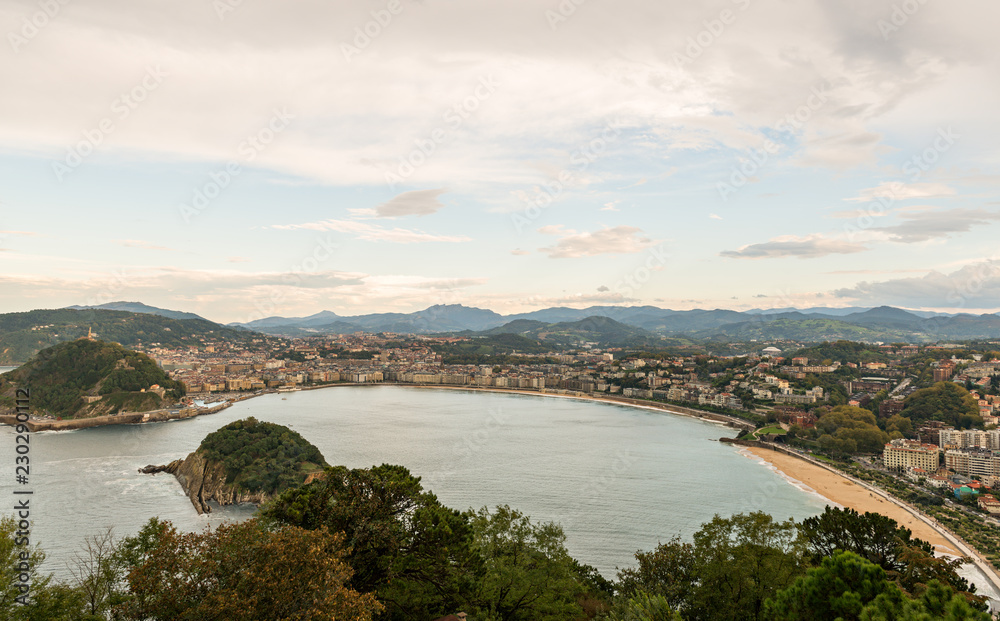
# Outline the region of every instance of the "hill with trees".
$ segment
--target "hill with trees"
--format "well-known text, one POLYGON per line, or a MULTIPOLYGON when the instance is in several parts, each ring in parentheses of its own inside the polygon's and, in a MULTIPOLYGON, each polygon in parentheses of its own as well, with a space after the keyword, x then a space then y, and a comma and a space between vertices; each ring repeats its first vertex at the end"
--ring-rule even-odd
POLYGON ((170 378, 152 359, 142 353, 127 349, 116 343, 78 339, 44 349, 22 366, 0 376, 0 406, 13 407, 14 392, 18 388, 28 388, 31 392, 30 405, 32 415, 50 415, 62 418, 81 418, 118 413, 122 411, 139 412, 158 409, 176 403, 185 393, 183 384, 170 378))
POLYGON ((251 332, 228 328, 204 319, 179 319, 151 314, 91 308, 85 309, 36 310, 25 312, 0 314, 0 365, 16 365, 25 362, 42 349, 62 342, 71 341, 87 335, 90 330, 103 340, 119 343, 126 347, 160 344, 165 346, 200 345, 207 340, 226 340, 232 343, 244 342, 255 335, 251 332))
POLYGON ((199 513, 211 512, 209 501, 215 501, 222 505, 250 502, 260 504, 287 490, 300 486, 320 474, 327 465, 320 451, 298 433, 282 425, 260 421, 252 417, 229 424, 207 435, 195 451, 182 460, 176 460, 165 466, 148 466, 140 470, 145 473, 167 472, 175 475, 199 513))
POLYGON ((963 386, 950 381, 941 381, 929 387, 918 390, 906 398, 901 414, 914 422, 933 420, 942 421, 961 429, 983 425, 977 402, 963 386))
POLYGON ((251 332, 229 328, 204 319, 177 319, 150 314, 98 309, 93 308, 80 310, 64 308, 56 310, 35 310, 22 313, 0 313, 0 365, 16 365, 24 362, 46 347, 87 336, 89 330, 103 340, 116 342, 128 347, 158 344, 170 347, 185 345, 201 345, 204 341, 224 340, 234 343, 244 342, 255 335, 251 332))

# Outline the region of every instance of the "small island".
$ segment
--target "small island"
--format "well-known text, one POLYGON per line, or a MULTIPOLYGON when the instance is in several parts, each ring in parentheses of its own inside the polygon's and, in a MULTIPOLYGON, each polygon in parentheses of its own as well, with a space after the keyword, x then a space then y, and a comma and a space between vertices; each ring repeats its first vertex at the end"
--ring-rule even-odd
POLYGON ((310 482, 321 474, 328 465, 319 450, 296 432, 282 425, 260 421, 252 417, 229 424, 207 435, 196 450, 185 458, 166 465, 150 465, 140 469, 141 473, 152 474, 166 472, 175 475, 199 514, 211 512, 209 501, 214 501, 223 506, 244 503, 262 504, 284 491, 310 482))

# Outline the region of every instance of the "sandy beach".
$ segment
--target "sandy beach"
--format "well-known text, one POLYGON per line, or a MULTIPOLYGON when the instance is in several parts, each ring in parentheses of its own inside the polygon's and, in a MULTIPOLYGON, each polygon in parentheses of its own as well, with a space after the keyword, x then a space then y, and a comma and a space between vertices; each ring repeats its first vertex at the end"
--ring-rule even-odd
POLYGON ((891 518, 901 525, 910 529, 915 537, 930 542, 938 552, 954 555, 962 554, 942 534, 916 517, 904 508, 835 473, 801 459, 774 450, 744 447, 745 451, 771 464, 782 474, 807 486, 822 496, 837 504, 854 509, 860 512, 876 512, 891 518))

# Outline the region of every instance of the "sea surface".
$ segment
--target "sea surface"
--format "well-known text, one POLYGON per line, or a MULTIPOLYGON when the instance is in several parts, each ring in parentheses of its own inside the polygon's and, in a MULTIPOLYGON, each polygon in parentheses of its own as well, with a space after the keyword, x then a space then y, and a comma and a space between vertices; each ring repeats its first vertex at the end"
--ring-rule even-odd
POLYGON ((14 499, 13 490, 32 490, 33 539, 49 554, 44 569, 67 579, 67 565, 87 537, 111 527, 117 536, 134 534, 154 515, 186 530, 198 530, 225 520, 241 520, 253 515, 253 506, 227 507, 199 517, 173 476, 139 474, 137 469, 148 464, 166 464, 195 450, 204 436, 228 423, 248 416, 289 426, 317 446, 329 463, 358 467, 389 463, 405 465, 448 506, 461 509, 511 505, 538 521, 554 521, 563 525, 570 554, 612 579, 619 568, 633 565, 635 550, 648 550, 676 536, 688 540, 711 517, 761 509, 779 519, 801 519, 820 513, 827 501, 717 439, 736 434, 732 428, 655 410, 561 398, 470 391, 387 386, 331 388, 263 396, 238 403, 222 412, 180 421, 32 434, 30 483, 19 486, 14 479, 14 430, 0 427, 0 497, 14 499))

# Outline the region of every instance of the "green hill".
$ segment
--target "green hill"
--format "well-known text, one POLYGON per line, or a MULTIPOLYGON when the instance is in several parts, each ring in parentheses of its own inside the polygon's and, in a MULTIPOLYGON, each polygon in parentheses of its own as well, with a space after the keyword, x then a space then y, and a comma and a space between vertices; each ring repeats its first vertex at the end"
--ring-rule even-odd
POLYGON ((252 337, 254 333, 225 327, 204 319, 176 319, 144 313, 91 309, 78 310, 68 309, 48 310, 44 309, 25 312, 0 314, 0 365, 21 364, 43 349, 61 342, 71 341, 88 334, 89 329, 103 340, 117 342, 127 347, 135 347, 157 343, 167 346, 200 345, 207 341, 224 339, 230 342, 243 342, 252 337))
POLYGON ((981 425, 983 421, 979 413, 978 403, 964 387, 953 382, 941 381, 929 387, 918 390, 905 399, 902 414, 916 423, 931 420, 942 421, 958 428, 970 428, 981 425))
POLYGON ((221 463, 226 473, 226 483, 241 491, 272 495, 303 484, 310 475, 322 471, 327 465, 320 451, 298 433, 284 426, 273 423, 261 422, 252 417, 233 422, 205 436, 198 449, 207 461, 221 463))
POLYGON ((173 380, 150 358, 144 354, 126 349, 119 344, 82 339, 63 343, 41 350, 36 356, 20 367, 0 376, 0 406, 13 407, 14 389, 28 387, 31 392, 31 408, 33 414, 49 414, 64 418, 79 418, 116 413, 122 411, 137 412, 157 409, 177 402, 184 394, 184 385, 173 380), (162 395, 156 390, 150 391, 155 385, 162 389, 162 395))

